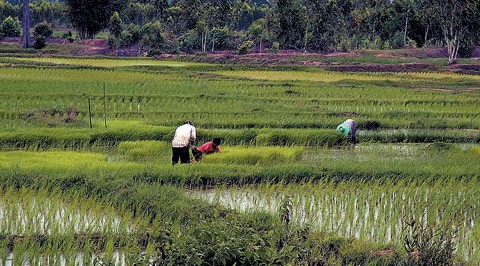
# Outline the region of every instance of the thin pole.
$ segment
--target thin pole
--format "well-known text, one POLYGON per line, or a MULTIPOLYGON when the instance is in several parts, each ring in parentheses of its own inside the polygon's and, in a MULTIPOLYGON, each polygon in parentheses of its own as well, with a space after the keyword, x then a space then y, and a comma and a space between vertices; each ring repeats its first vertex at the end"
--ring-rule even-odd
POLYGON ((92 128, 92 119, 91 110, 90 97, 88 97, 88 105, 89 119, 89 123, 91 130, 92 128))
POLYGON ((105 128, 107 128, 107 123, 106 108, 106 85, 104 82, 104 88, 103 86, 104 92, 104 120, 105 128))

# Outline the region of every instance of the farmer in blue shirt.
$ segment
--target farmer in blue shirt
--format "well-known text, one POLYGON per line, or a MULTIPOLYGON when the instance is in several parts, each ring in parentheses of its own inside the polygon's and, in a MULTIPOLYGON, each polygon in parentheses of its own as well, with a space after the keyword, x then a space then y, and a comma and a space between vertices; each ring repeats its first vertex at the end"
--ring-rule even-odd
POLYGON ((356 138, 356 132, 357 124, 354 120, 350 119, 347 119, 341 124, 337 126, 337 131, 341 132, 343 134, 348 137, 348 140, 349 144, 353 144, 357 143, 356 138))

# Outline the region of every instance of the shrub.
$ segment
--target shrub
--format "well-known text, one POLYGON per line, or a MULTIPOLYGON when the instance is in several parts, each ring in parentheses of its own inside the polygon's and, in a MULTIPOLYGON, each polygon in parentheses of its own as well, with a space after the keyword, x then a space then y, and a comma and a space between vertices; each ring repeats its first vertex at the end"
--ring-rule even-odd
POLYGON ((33 46, 36 49, 40 49, 46 46, 46 41, 53 33, 50 24, 46 22, 43 22, 36 25, 35 26, 33 34, 34 38, 35 38, 35 42, 33 46))
POLYGON ((280 48, 279 42, 273 42, 271 48, 271 52, 273 53, 277 53, 279 52, 279 48, 280 48))
POLYGON ((396 31, 391 40, 391 48, 394 49, 398 49, 403 47, 404 46, 405 46, 404 38, 404 34, 402 32, 398 31, 396 31))
POLYGON ((143 37, 143 44, 150 49, 150 53, 148 54, 156 55, 160 54, 162 50, 166 48, 167 42, 167 41, 163 34, 162 24, 158 21, 154 21, 156 22, 151 22, 147 23, 142 27, 143 37))
POLYGON ((2 35, 5 37, 15 37, 20 36, 21 33, 19 21, 14 19, 10 16, 9 15, 0 25, 0 35, 2 35))
POLYGON ((240 55, 246 54, 250 51, 254 44, 252 41, 245 41, 237 47, 237 53, 240 55))
POLYGON ((65 33, 62 36, 62 38, 66 39, 71 43, 73 43, 74 39, 73 40, 73 35, 71 31, 69 31, 65 33))
POLYGON ((420 221, 412 220, 411 222, 407 222, 404 230, 408 231, 404 238, 404 246, 409 255, 409 265, 454 265, 454 254, 455 246, 454 239, 458 229, 451 229, 456 227, 451 225, 442 227, 440 226, 433 226, 425 224, 420 221))

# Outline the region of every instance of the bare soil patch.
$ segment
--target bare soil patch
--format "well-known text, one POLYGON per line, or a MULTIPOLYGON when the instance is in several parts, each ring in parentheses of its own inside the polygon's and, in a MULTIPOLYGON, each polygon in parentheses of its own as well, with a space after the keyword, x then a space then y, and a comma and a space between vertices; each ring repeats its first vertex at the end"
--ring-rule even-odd
POLYGON ((429 58, 444 58, 448 57, 447 48, 430 47, 424 48, 419 48, 405 47, 402 49, 385 51, 375 55, 375 57, 384 58, 401 58, 399 59, 416 58, 422 59, 429 58))
POLYGON ((430 70, 436 67, 434 64, 424 63, 402 63, 400 64, 358 64, 336 65, 332 65, 325 67, 328 69, 333 71, 350 72, 422 72, 430 70))
MULTIPOLYGON (((273 53, 267 50, 260 52, 252 53, 244 55, 239 55, 232 51, 219 51, 212 53, 202 53, 194 55, 190 54, 164 54, 157 57, 159 59, 179 59, 189 61, 206 62, 220 64, 239 64, 274 67, 277 66, 317 66, 331 71, 350 72, 411 72, 444 71, 465 74, 480 75, 480 64, 458 64, 446 67, 433 64, 416 62, 412 63, 378 64, 374 63, 346 62, 334 62, 331 58, 360 57, 364 56, 381 58, 408 59, 416 58, 420 59, 431 58, 447 58, 447 52, 445 48, 430 47, 424 48, 420 48, 404 47, 403 49, 383 51, 367 51, 319 53, 306 52, 287 50, 283 50, 278 53, 273 53), (322 60, 322 58, 329 58, 329 60, 322 60)), ((52 37, 46 42, 52 44, 65 45, 67 53, 76 56, 110 55, 115 56, 142 56, 144 55, 138 45, 116 51, 109 48, 107 39, 92 39, 70 42, 66 39, 57 37, 52 37)), ((18 37, 4 37, 0 41, 4 43, 16 43, 20 44, 22 38, 18 37)), ((472 54, 473 57, 480 57, 480 47, 477 47, 472 54)), ((41 56, 44 50, 39 50, 37 55, 41 56)), ((32 36, 31 43, 34 41, 32 36)))
POLYGON ((453 72, 464 74, 479 75, 480 75, 480 65, 474 64, 454 64, 456 65, 449 66, 449 70, 453 72))
POLYGON ((435 91, 448 92, 453 94, 468 93, 473 93, 479 91, 480 91, 480 88, 471 88, 461 89, 443 88, 417 88, 417 90, 428 91, 435 91))

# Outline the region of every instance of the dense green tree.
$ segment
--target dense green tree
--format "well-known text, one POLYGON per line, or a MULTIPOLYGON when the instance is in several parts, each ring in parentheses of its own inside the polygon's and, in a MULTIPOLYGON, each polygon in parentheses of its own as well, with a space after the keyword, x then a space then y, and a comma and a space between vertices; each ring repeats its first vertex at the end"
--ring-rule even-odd
POLYGON ((134 1, 132 0, 111 0, 110 6, 111 10, 116 11, 120 13, 122 13, 131 1, 134 1))
POLYGON ((198 34, 196 30, 192 29, 180 36, 179 41, 180 49, 185 52, 189 53, 193 53, 200 45, 198 34))
POLYGON ((303 17, 303 6, 299 0, 275 0, 272 8, 274 16, 275 21, 278 25, 276 33, 279 41, 283 48, 290 49, 299 49, 302 45, 303 34, 304 30, 303 17))
POLYGON ((15 6, 10 3, 5 1, 6 0, 0 0, 0 21, 2 21, 6 19, 8 17, 18 17, 19 15, 20 5, 15 6))
POLYGON ((230 8, 230 12, 227 16, 230 23, 229 24, 229 28, 232 30, 236 30, 245 29, 247 28, 242 25, 242 19, 244 15, 244 14, 248 14, 250 11, 250 5, 243 0, 232 0, 230 8))
POLYGON ((115 11, 111 18, 110 18, 108 26, 109 32, 110 33, 108 41, 109 41, 109 46, 115 49, 120 47, 122 44, 122 33, 124 30, 125 26, 118 12, 115 11))
POLYGON ((122 31, 123 31, 125 26, 118 12, 116 10, 110 18, 108 27, 110 35, 111 35, 116 38, 120 36, 122 31))
POLYGON ((4 37, 15 37, 20 36, 21 32, 20 28, 20 24, 18 20, 14 19, 11 17, 7 17, 0 25, 0 35, 4 37))
POLYGON ((145 24, 142 28, 143 37, 142 42, 143 42, 143 46, 149 49, 151 55, 157 55, 161 53, 166 49, 167 45, 167 41, 164 35, 162 24, 158 21, 150 22, 145 24))
POLYGON ((40 1, 36 1, 30 2, 30 15, 31 23, 36 24, 40 23, 44 21, 56 21, 55 17, 61 15, 60 10, 55 10, 55 6, 54 3, 49 2, 46 0, 38 0, 40 1))
POLYGON ((417 14, 418 20, 422 30, 421 42, 417 41, 417 43, 424 45, 428 44, 430 39, 432 38, 437 25, 436 21, 438 17, 434 16, 435 8, 431 5, 430 0, 417 0, 415 6, 416 11, 417 9, 417 14))
POLYGON ((94 35, 105 28, 107 26, 109 19, 113 12, 111 10, 113 1, 109 0, 66 0, 68 7, 68 12, 70 20, 73 26, 78 32, 78 36, 82 39, 90 38, 94 38, 94 35))
POLYGON ((185 32, 196 28, 202 12, 200 12, 202 5, 203 2, 199 0, 180 0, 175 3, 175 5, 179 7, 181 11, 180 19, 179 20, 181 24, 182 32, 185 32))
POLYGON ((264 18, 256 20, 254 23, 252 23, 248 29, 247 34, 254 42, 258 43, 259 47, 259 51, 261 54, 262 50, 262 45, 264 40, 268 38, 267 22, 264 18))
POLYGON ((127 6, 121 14, 122 18, 125 23, 134 23, 141 26, 148 22, 148 21, 152 21, 155 14, 155 9, 153 4, 149 3, 143 3, 135 1, 131 1, 127 6))
POLYGON ((214 52, 216 48, 217 49, 222 50, 231 49, 229 31, 227 27, 225 26, 226 27, 218 28, 213 28, 211 32, 211 51, 214 52))
POLYGON ((166 20, 167 16, 166 10, 168 9, 169 5, 167 0, 150 0, 149 3, 151 3, 153 5, 154 9, 154 16, 153 20, 157 20, 163 22, 166 20))
POLYGON ((181 22, 182 10, 180 6, 175 5, 170 7, 166 10, 167 16, 167 22, 170 26, 170 27, 174 34, 178 34, 183 31, 182 30, 182 26, 181 22))
POLYGON ((314 17, 310 23, 311 25, 311 37, 306 36, 309 40, 308 45, 309 49, 324 52, 332 50, 347 50, 352 49, 352 28, 351 7, 350 2, 345 0, 333 1, 322 0, 320 1, 306 1, 304 5, 309 7, 314 14, 320 14, 314 17))

